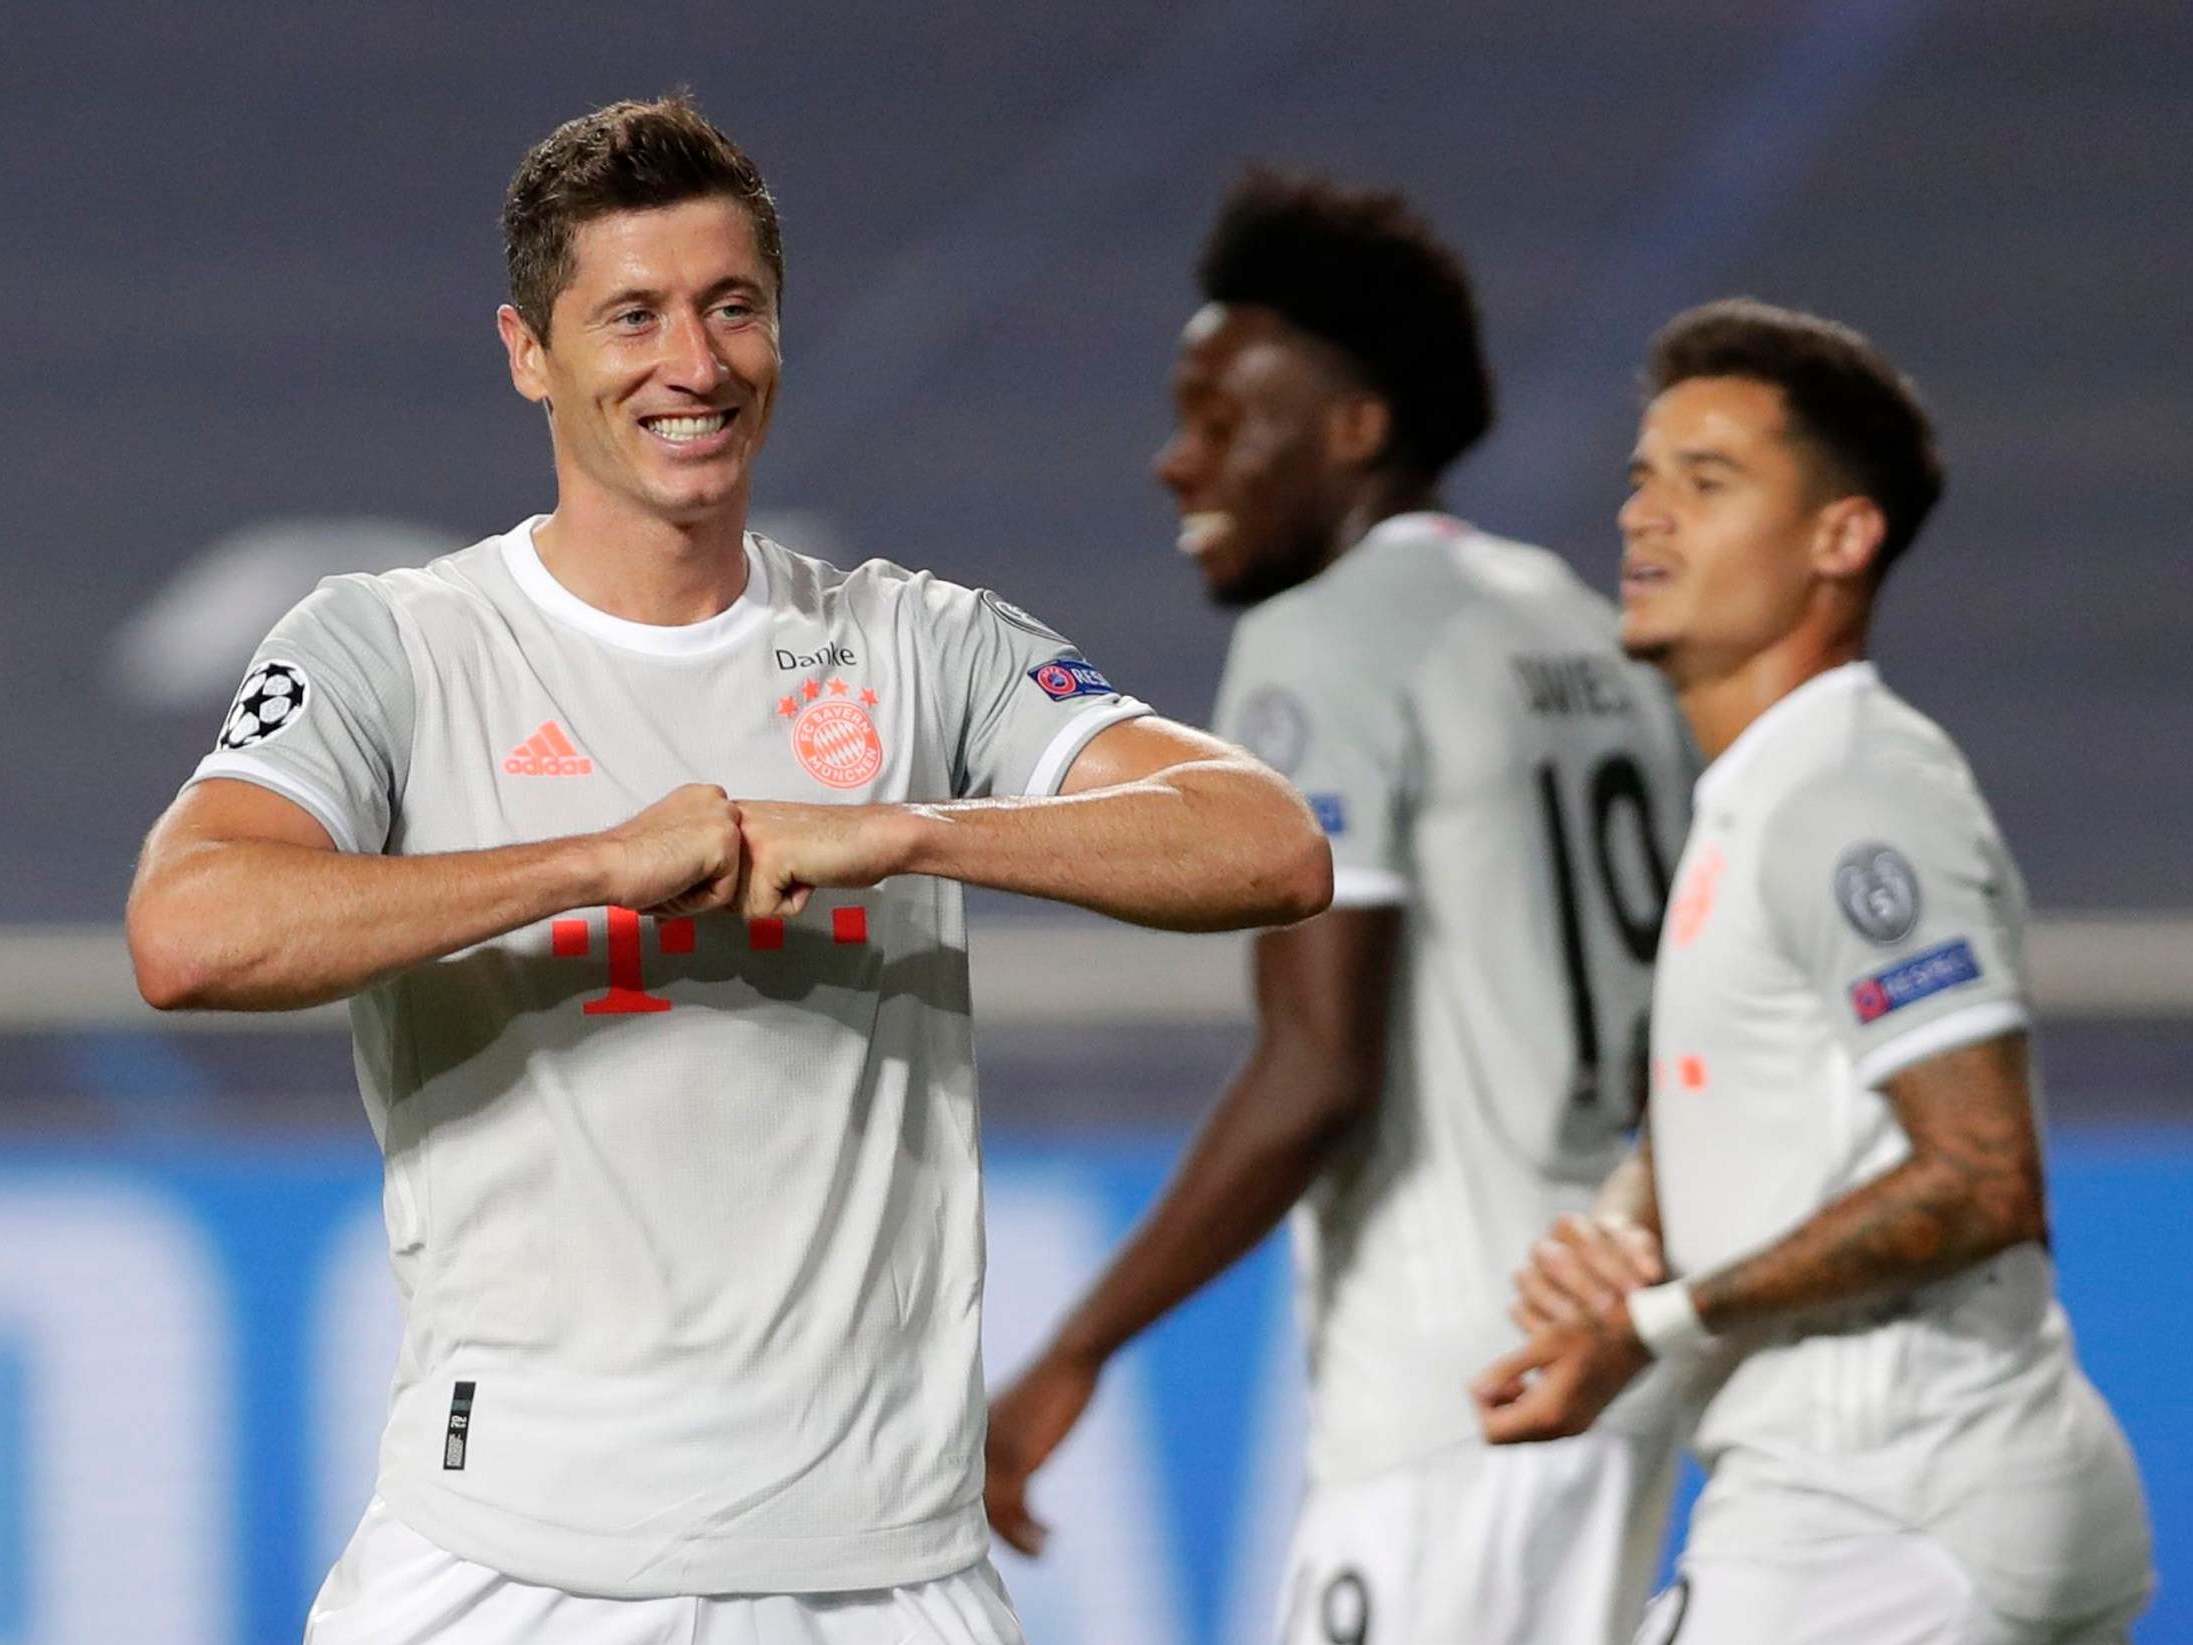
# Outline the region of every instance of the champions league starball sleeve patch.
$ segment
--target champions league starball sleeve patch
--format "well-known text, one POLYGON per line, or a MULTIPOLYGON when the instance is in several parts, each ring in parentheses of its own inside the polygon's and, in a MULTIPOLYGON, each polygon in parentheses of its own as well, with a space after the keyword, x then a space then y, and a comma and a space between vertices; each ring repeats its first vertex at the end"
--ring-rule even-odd
POLYGON ((301 666, 289 661, 269 660, 256 666, 241 685, 216 744, 219 751, 237 751, 260 744, 282 733, 303 716, 312 691, 308 678, 301 666))

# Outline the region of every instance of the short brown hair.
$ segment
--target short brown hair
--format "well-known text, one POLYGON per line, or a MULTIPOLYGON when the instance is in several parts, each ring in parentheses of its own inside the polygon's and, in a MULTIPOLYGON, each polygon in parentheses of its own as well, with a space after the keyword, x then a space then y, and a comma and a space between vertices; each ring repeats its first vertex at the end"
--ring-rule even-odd
POLYGON ((575 276, 574 231, 587 221, 616 212, 657 208, 714 195, 730 196, 746 210, 781 299, 783 276, 781 233, 775 204, 755 163, 724 133, 707 119, 682 91, 651 102, 622 101, 564 123, 526 154, 507 190, 502 213, 510 301, 537 337, 546 341, 554 302, 575 276))
POLYGON ((1644 384, 1653 397, 1686 380, 1726 376, 1763 383, 1783 391, 1793 434, 1823 456, 1836 481, 1876 503, 1887 524, 1875 566, 1883 575, 1915 538, 1946 483, 1931 424, 1913 386, 1864 334, 1840 323, 1744 297, 1706 304, 1677 315, 1652 339, 1644 384))

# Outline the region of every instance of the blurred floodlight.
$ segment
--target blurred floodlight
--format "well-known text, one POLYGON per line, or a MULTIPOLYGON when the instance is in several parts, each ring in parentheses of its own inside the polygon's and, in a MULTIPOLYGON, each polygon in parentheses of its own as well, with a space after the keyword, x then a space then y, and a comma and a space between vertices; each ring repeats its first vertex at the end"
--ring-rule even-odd
POLYGON ((447 531, 406 521, 373 517, 273 519, 248 526, 222 537, 191 558, 120 627, 108 651, 105 673, 109 692, 135 708, 166 711, 190 710, 226 702, 256 646, 278 619, 324 577, 348 571, 380 572, 423 563, 460 545, 447 531))

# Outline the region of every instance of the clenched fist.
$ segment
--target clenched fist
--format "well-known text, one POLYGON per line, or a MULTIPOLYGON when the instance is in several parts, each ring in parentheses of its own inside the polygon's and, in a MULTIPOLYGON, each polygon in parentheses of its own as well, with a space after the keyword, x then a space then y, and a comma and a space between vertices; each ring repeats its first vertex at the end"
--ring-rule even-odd
POLYGON ((747 861, 739 910, 748 917, 794 916, 803 910, 816 887, 864 888, 905 869, 912 849, 912 832, 919 824, 912 807, 892 805, 824 805, 781 802, 742 802, 738 808, 747 861))
POLYGON ((1533 1248, 1525 1265, 1515 1274, 1516 1298, 1508 1314, 1527 1335, 1560 1326, 1577 1326, 1618 1307, 1631 1291, 1660 1282, 1668 1277, 1659 1242, 1651 1231, 1627 1216, 1605 1213, 1565 1216, 1533 1248))
POLYGON ((602 901, 661 916, 692 915, 729 907, 739 896, 743 855, 741 810, 719 786, 692 783, 679 788, 616 827, 594 836, 601 849, 606 888, 602 901))

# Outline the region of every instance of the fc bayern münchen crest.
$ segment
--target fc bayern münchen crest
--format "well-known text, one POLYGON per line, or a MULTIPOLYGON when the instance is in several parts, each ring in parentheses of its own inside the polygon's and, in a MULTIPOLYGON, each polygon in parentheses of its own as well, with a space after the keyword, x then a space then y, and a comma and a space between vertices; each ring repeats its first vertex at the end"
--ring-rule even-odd
POLYGON ((776 714, 790 721, 793 753, 810 776, 835 789, 859 788, 874 779, 884 765, 885 751, 872 711, 878 706, 878 692, 866 686, 855 692, 844 678, 805 680, 777 701, 776 714))
POLYGON ((241 685, 216 745, 222 751, 240 750, 270 740, 301 718, 309 696, 309 682, 302 668, 289 661, 269 660, 256 666, 241 685))

